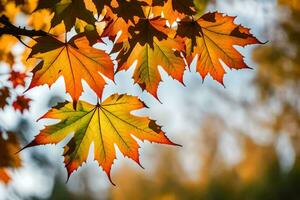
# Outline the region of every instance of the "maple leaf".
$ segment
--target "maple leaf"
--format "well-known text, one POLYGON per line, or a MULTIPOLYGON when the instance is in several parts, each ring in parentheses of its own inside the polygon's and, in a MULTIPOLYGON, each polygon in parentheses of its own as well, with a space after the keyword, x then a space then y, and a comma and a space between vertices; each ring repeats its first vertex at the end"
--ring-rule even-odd
POLYGON ((76 18, 80 19, 88 23, 89 24, 94 24, 96 21, 95 17, 94 17, 92 12, 87 10, 85 5, 84 0, 57 0, 47 1, 39 0, 36 10, 36 11, 42 9, 47 9, 51 11, 49 12, 54 12, 54 15, 51 21, 51 28, 53 28, 54 27, 62 22, 65 24, 66 30, 66 31, 70 31, 71 29, 74 25, 76 21, 76 18))
POLYGON ((163 6, 155 6, 153 9, 153 13, 156 15, 160 16, 162 12, 164 14, 164 18, 168 20, 169 21, 171 25, 175 22, 177 18, 181 19, 185 17, 187 15, 191 15, 195 14, 194 7, 193 9, 194 5, 193 0, 184 0, 186 1, 180 0, 167 0, 164 4, 163 6))
POLYGON ((166 25, 166 20, 158 16, 159 17, 149 18, 140 18, 137 22, 137 23, 131 26, 129 26, 128 31, 129 36, 130 34, 130 38, 129 40, 119 44, 114 45, 113 52, 115 52, 120 51, 120 52, 117 59, 119 60, 119 65, 122 65, 126 60, 131 53, 137 43, 138 43, 143 46, 143 45, 148 44, 153 48, 153 41, 155 37, 159 40, 167 39, 169 34, 171 35, 172 30, 169 29, 166 25))
POLYGON ((22 114, 25 110, 29 110, 29 104, 31 101, 32 100, 22 95, 21 96, 17 96, 16 100, 14 101, 12 105, 13 105, 14 109, 20 111, 22 114))
POLYGON ((7 104, 7 100, 10 96, 10 92, 8 87, 4 87, 0 89, 0 108, 3 109, 7 104))
POLYGON ((173 78, 183 83, 183 76, 185 68, 184 60, 180 56, 178 50, 184 50, 183 46, 180 42, 170 39, 160 41, 154 37, 153 45, 153 49, 148 43, 143 46, 139 44, 137 44, 128 58, 125 64, 124 64, 117 70, 127 70, 137 58, 138 62, 133 75, 134 81, 140 85, 142 89, 144 89, 154 96, 154 97, 158 98, 157 93, 158 86, 161 81, 161 77, 158 68, 159 65, 173 78), (174 51, 172 48, 176 49, 178 51, 174 51))
POLYGON ((104 21, 108 22, 101 36, 104 37, 109 37, 109 39, 114 40, 119 32, 121 31, 122 32, 121 34, 115 42, 116 43, 122 43, 128 41, 129 38, 131 38, 131 34, 129 32, 129 27, 131 27, 133 25, 131 21, 126 22, 123 18, 121 18, 117 17, 109 8, 107 9, 106 10, 106 16, 105 14, 104 21))
POLYGON ((191 15, 195 14, 194 7, 194 0, 184 0, 186 1, 178 0, 172 0, 172 4, 173 10, 178 11, 180 13, 182 13, 186 15, 191 15))
POLYGON ((59 123, 48 126, 39 133, 31 143, 25 147, 47 144, 57 144, 73 132, 74 136, 72 138, 64 148, 65 165, 68 172, 68 177, 84 163, 87 159, 91 143, 94 143, 94 158, 105 171, 111 182, 110 174, 111 166, 116 158, 115 143, 123 155, 129 157, 139 164, 139 155, 138 150, 139 146, 137 142, 132 136, 137 138, 142 141, 147 140, 151 142, 166 144, 173 144, 165 135, 160 126, 156 125, 155 121, 151 120, 146 117, 139 117, 131 114, 132 111, 146 107, 138 98, 127 95, 120 95, 114 94, 108 98, 102 103, 95 106, 82 101, 78 102, 76 110, 73 108, 71 103, 63 103, 56 106, 43 116, 42 119, 60 119, 59 123))
POLYGON ((244 47, 251 44, 262 44, 250 32, 250 30, 240 25, 233 24, 235 17, 226 16, 221 13, 216 12, 203 15, 202 17, 195 21, 192 19, 186 19, 180 22, 179 23, 177 33, 179 36, 186 37, 186 53, 187 61, 190 63, 195 55, 199 54, 199 57, 196 70, 199 72, 203 79, 209 74, 216 80, 222 84, 223 84, 223 78, 225 71, 220 61, 224 62, 230 69, 238 69, 249 68, 243 60, 243 56, 234 48, 234 45, 244 47))
POLYGON ((165 71, 175 79, 182 83, 183 73, 185 69, 185 65, 184 61, 181 57, 179 52, 184 50, 184 43, 180 40, 174 40, 168 36, 173 32, 166 25, 166 20, 159 17, 153 18, 141 18, 135 26, 131 28, 132 37, 129 41, 129 50, 121 50, 118 56, 119 65, 118 70, 119 71, 128 69, 133 64, 136 59, 137 61, 137 65, 135 69, 133 77, 136 83, 137 83, 144 89, 157 98, 157 89, 161 79, 158 69, 159 64, 165 71))
POLYGON ((132 44, 138 43, 143 46, 147 43, 148 44, 153 48, 153 41, 155 37, 159 40, 167 39, 168 35, 171 30, 166 26, 166 20, 158 16, 159 17, 149 18, 140 18, 137 24, 129 30, 133 36, 131 37, 133 37, 130 43, 134 43, 132 44))
POLYGON ((142 7, 147 5, 146 3, 138 1, 139 0, 129 0, 131 1, 123 0, 116 0, 117 2, 117 6, 111 8, 114 13, 120 18, 124 19, 127 23, 130 19, 130 21, 134 22, 134 18, 135 16, 140 17, 145 17, 142 7))
POLYGON ((13 133, 9 132, 8 135, 8 139, 4 140, 2 136, 2 134, 0 131, 0 181, 6 184, 9 183, 10 179, 11 179, 7 169, 12 168, 19 168, 21 165, 21 161, 20 157, 16 154, 20 149, 19 143, 18 143, 17 139, 13 133))
POLYGON ((9 81, 11 81, 13 85, 14 89, 15 88, 20 85, 23 86, 25 86, 25 78, 28 76, 24 73, 15 71, 11 71, 10 74, 9 81))
POLYGON ((32 53, 28 56, 44 60, 38 64, 33 71, 33 77, 29 89, 40 85, 47 84, 50 86, 62 75, 64 78, 66 86, 66 90, 71 96, 74 101, 74 107, 80 96, 83 90, 82 84, 81 80, 85 80, 88 84, 101 99, 103 89, 105 85, 105 81, 99 72, 112 80, 114 77, 114 67, 110 56, 103 51, 89 46, 89 40, 85 37, 80 37, 76 36, 66 43, 60 41, 52 37, 43 37, 36 39, 37 44, 32 47, 32 53))

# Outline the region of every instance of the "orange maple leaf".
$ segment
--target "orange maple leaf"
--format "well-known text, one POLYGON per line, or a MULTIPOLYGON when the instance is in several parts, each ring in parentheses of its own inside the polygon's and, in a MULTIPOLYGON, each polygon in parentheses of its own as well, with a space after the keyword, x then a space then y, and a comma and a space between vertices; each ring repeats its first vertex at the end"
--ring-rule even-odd
POLYGON ((121 31, 121 35, 119 36, 115 42, 116 43, 122 43, 128 41, 129 38, 131 38, 131 34, 129 32, 129 27, 133 25, 131 21, 126 22, 123 18, 120 18, 113 13, 111 9, 107 8, 104 20, 107 21, 107 24, 101 36, 104 37, 108 37, 112 40, 115 40, 116 37, 119 32, 121 31))
POLYGON ((241 54, 234 46, 244 46, 252 44, 261 44, 261 42, 254 37, 250 32, 250 30, 240 25, 236 25, 234 22, 235 17, 226 16, 221 13, 216 12, 203 15, 202 17, 195 21, 189 18, 182 20, 179 24, 177 34, 186 38, 186 51, 185 51, 187 60, 190 64, 195 55, 199 54, 199 57, 196 70, 200 73, 203 79, 209 74, 216 80, 222 84, 225 71, 220 61, 221 59, 230 69, 239 69, 248 68, 241 54))
POLYGON ((179 52, 181 50, 185 50, 181 42, 170 39, 160 41, 154 37, 153 45, 153 49, 147 42, 145 45, 136 44, 130 55, 127 59, 126 63, 121 66, 118 70, 125 70, 129 68, 136 59, 138 63, 134 71, 133 77, 134 81, 140 85, 142 89, 144 89, 154 96, 154 97, 158 98, 157 94, 158 86, 161 81, 161 77, 158 68, 160 66, 173 78, 183 83, 183 76, 185 68, 185 64, 183 58, 180 57, 179 52), (173 48, 177 50, 178 51, 174 51, 173 48))
POLYGON ((50 86, 61 76, 63 76, 65 81, 66 90, 71 96, 74 101, 74 106, 83 92, 82 80, 85 80, 89 86, 93 89, 100 99, 102 96, 102 92, 106 83, 104 79, 100 74, 100 73, 112 80, 114 79, 114 66, 110 57, 108 54, 101 50, 91 47, 87 38, 78 36, 72 38, 69 42, 65 43, 52 37, 43 37, 36 39, 37 44, 32 47, 32 53, 28 56, 41 59, 43 60, 37 65, 33 71, 33 77, 29 89, 40 85, 47 84, 50 86))
POLYGON ((164 4, 163 6, 155 6, 153 7, 153 11, 154 15, 159 16, 163 13, 164 18, 168 20, 171 26, 177 19, 181 19, 183 18, 187 15, 191 15, 195 14, 194 8, 193 10, 194 5, 192 0, 185 0, 187 1, 179 0, 167 0, 164 4))
POLYGON ((118 71, 125 70, 132 66, 135 60, 137 60, 137 65, 133 74, 134 81, 140 85, 142 89, 144 89, 157 98, 157 89, 161 79, 158 69, 161 65, 165 71, 173 78, 181 82, 182 84, 183 75, 185 68, 185 64, 183 59, 180 55, 180 52, 184 50, 184 43, 180 40, 176 40, 171 37, 174 33, 173 31, 166 26, 166 20, 159 17, 152 18, 141 18, 135 26, 131 28, 132 36, 128 43, 129 48, 123 48, 117 57, 119 62, 118 71))

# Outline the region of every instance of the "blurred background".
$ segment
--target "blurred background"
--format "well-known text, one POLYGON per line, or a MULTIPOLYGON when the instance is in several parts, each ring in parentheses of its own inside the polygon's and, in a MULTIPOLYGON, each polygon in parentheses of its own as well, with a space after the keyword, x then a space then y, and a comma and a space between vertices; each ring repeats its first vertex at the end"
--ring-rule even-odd
MULTIPOLYGON (((109 83, 105 91, 105 97, 116 92, 137 95, 148 105, 147 114, 161 125, 170 139, 184 147, 174 147, 152 144, 146 142, 141 144, 140 152, 143 169, 120 154, 112 169, 112 179, 117 186, 112 186, 105 174, 90 157, 88 162, 71 176, 70 180, 66 183, 67 173, 63 166, 62 147, 69 139, 56 146, 50 145, 26 149, 20 153, 22 166, 16 169, 10 169, 11 181, 8 185, 0 183, 0 199, 72 199, 151 200, 179 200, 183 199, 216 200, 300 200, 300 52, 300 0, 203 0, 203 10, 208 11, 220 11, 232 16, 238 16, 236 22, 252 29, 252 33, 262 41, 269 41, 265 44, 243 48, 237 47, 245 56, 246 62, 253 70, 228 71, 224 81, 225 88, 208 77, 203 83, 193 64, 191 71, 186 71, 184 77, 185 87, 171 78, 161 69, 163 81, 160 85, 158 94, 162 103, 158 102, 148 94, 144 92, 130 79, 133 69, 116 74, 116 83, 109 83)), ((0 127, 15 132, 23 146, 34 138, 47 122, 35 122, 53 105, 69 98, 64 92, 64 80, 60 78, 50 90, 47 86, 36 88, 26 93, 32 99, 31 108, 22 115, 9 107, 0 111, 0 127)), ((24 47, 17 42, 13 47, 13 54, 19 59, 14 67, 18 69, 24 68, 22 55, 24 47)), ((96 99, 93 93, 86 87, 84 97, 87 101, 92 102, 96 99)), ((27 24, 28 20, 25 14, 19 14, 15 21, 21 25, 27 24)), ((99 44, 99 48, 109 49, 111 45, 107 40, 107 46, 99 44)), ((6 64, 2 62, 0 71, 5 73, 6 64)), ((6 51, 0 48, 1 57, 6 51)))

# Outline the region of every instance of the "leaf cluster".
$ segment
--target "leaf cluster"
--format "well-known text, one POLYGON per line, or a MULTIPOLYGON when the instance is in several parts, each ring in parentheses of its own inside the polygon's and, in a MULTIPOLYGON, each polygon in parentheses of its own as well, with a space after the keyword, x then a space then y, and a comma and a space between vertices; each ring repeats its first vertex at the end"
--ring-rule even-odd
MULTIPOLYGON (((45 84, 50 87, 61 75, 64 79, 66 90, 73 101, 57 105, 41 118, 49 118, 60 119, 58 123, 45 127, 27 147, 60 142, 70 134, 75 133, 64 149, 65 164, 69 175, 86 161, 91 143, 95 144, 94 158, 110 177, 110 169, 116 156, 114 144, 118 147, 123 154, 140 164, 138 152, 139 146, 135 138, 152 142, 167 144, 173 144, 157 124, 148 118, 135 116, 130 112, 147 106, 136 97, 115 94, 110 96, 101 103, 93 105, 80 100, 83 90, 83 79, 101 100, 107 79, 114 81, 114 75, 120 71, 129 69, 136 62, 133 77, 134 81, 143 89, 158 99, 157 91, 161 80, 159 65, 174 79, 183 84, 183 75, 186 68, 196 59, 196 69, 203 79, 208 75, 222 84, 225 71, 223 63, 232 69, 241 69, 248 68, 241 54, 234 46, 243 46, 261 43, 251 34, 249 29, 234 23, 235 18, 216 12, 203 14, 203 1, 197 0, 39 0, 36 5, 30 1, 12 1, 8 0, 1 2, 0 12, 8 14, 6 4, 13 3, 16 8, 23 9, 30 17, 30 24, 35 30, 20 29, 10 23, 11 17, 2 22, 2 35, 11 35, 23 42, 22 37, 27 36, 32 39, 26 45, 30 49, 25 52, 26 58, 24 62, 33 75, 28 90, 45 84), (103 42, 104 37, 113 41, 113 47, 111 53, 94 47, 94 44, 103 42), (69 34, 74 35, 71 39, 67 40, 69 34), (112 59, 112 54, 117 54, 116 59, 112 59)), ((29 99, 19 96, 13 106, 21 112, 28 107, 29 99)), ((24 85, 21 74, 12 72, 10 80, 14 87, 19 84, 24 85)), ((4 103, 9 96, 6 87, 1 91, 0 106, 4 103)))

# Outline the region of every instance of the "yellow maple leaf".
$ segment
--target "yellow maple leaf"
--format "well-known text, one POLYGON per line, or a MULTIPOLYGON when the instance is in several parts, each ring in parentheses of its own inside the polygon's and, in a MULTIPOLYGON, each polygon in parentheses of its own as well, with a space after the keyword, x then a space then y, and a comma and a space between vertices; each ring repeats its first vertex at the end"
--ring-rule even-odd
POLYGON ((64 148, 65 163, 69 176, 85 162, 86 162, 91 144, 94 143, 94 158, 104 170, 107 174, 110 180, 110 172, 113 162, 116 158, 115 143, 123 155, 130 158, 139 164, 139 155, 138 151, 139 145, 134 137, 142 141, 147 140, 151 142, 166 144, 173 144, 165 135, 161 128, 155 122, 146 117, 139 117, 131 114, 132 111, 146 107, 138 98, 132 96, 115 94, 106 99, 103 103, 96 105, 92 105, 82 101, 78 102, 76 110, 73 108, 71 103, 63 103, 58 105, 45 114, 42 118, 58 119, 61 121, 56 124, 48 126, 39 133, 35 138, 27 147, 46 144, 56 144, 60 142, 73 132, 75 134, 64 148))

